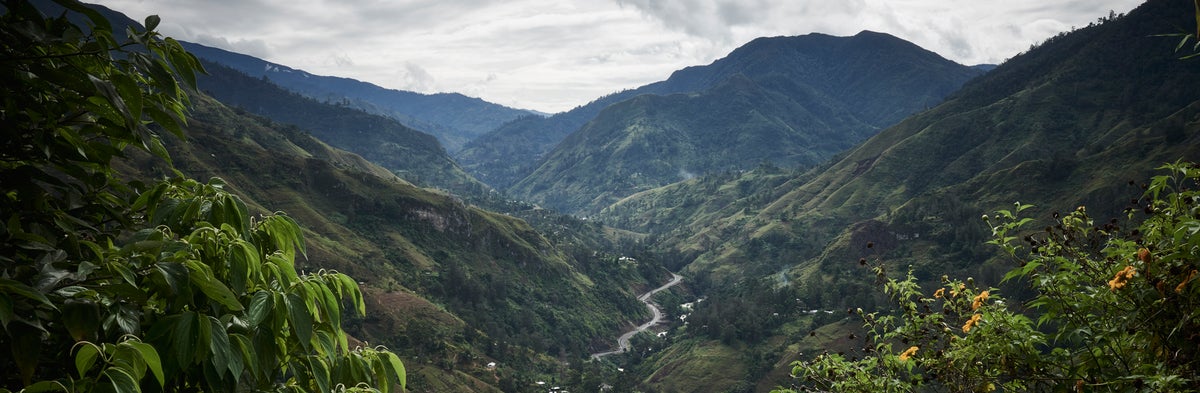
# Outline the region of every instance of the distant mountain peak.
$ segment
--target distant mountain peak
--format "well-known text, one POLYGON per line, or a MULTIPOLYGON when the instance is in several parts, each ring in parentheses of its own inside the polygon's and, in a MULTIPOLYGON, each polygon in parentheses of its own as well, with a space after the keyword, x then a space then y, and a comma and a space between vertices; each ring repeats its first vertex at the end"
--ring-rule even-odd
POLYGON ((429 94, 386 88, 350 78, 318 75, 252 56, 195 43, 184 42, 184 47, 199 57, 229 67, 257 78, 266 77, 284 88, 320 101, 344 102, 351 106, 364 111, 392 118, 408 126, 435 136, 448 151, 456 151, 468 142, 509 122, 533 112, 512 108, 456 93, 439 93, 429 94))
POLYGON ((935 105, 979 72, 891 35, 867 31, 848 38, 816 33, 800 36, 757 38, 708 65, 690 67, 674 72, 667 80, 638 88, 618 98, 599 102, 572 112, 599 111, 529 168, 530 172, 508 189, 513 195, 568 212, 593 213, 632 193, 676 182, 681 171, 709 173, 748 170, 764 162, 785 167, 814 166, 911 114, 935 105))

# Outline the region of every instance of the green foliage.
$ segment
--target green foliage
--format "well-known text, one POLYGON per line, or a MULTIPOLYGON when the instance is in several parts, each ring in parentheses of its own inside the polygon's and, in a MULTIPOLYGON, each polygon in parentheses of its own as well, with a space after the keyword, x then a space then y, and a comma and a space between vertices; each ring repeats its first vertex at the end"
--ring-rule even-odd
POLYGON ((146 18, 147 31, 126 30, 126 42, 117 42, 107 19, 75 1, 55 0, 60 6, 86 16, 91 26, 85 31, 64 17, 46 18, 25 1, 6 1, 0 32, 1 123, 6 137, 0 153, 0 178, 5 186, 0 205, 0 320, 4 333, 0 338, 0 369, 13 371, 0 377, 0 390, 51 391, 320 391, 376 389, 383 392, 405 385, 405 369, 396 356, 382 349, 350 349, 341 325, 343 299, 361 315, 365 305, 356 283, 341 273, 322 271, 298 276, 294 265, 297 252, 305 252, 300 227, 282 213, 251 218, 243 201, 224 190, 220 179, 204 183, 180 177, 150 185, 120 179, 112 166, 131 146, 170 160, 157 132, 164 129, 181 136, 188 99, 185 90, 194 86, 200 64, 175 41, 154 32, 158 17, 146 18))
POLYGON ((1194 0, 1196 29, 1194 32, 1187 31, 1179 33, 1169 34, 1161 34, 1156 36, 1169 37, 1177 37, 1181 38, 1175 48, 1176 52, 1184 51, 1190 41, 1196 41, 1189 50, 1193 53, 1182 55, 1181 60, 1189 59, 1200 55, 1200 1, 1194 0))
POLYGON ((1097 224, 1082 206, 1044 229, 1018 238, 1032 220, 1018 215, 1029 206, 1018 204, 1016 209, 998 211, 996 217, 983 216, 993 230, 993 243, 1020 264, 1005 277, 1027 284, 1035 295, 1022 305, 998 295, 995 288, 978 288, 970 278, 965 282, 943 278, 943 287, 927 296, 911 273, 903 280, 887 279, 883 289, 899 307, 889 314, 859 312, 870 334, 861 359, 848 359, 843 355, 821 354, 811 360, 793 362, 793 375, 804 378, 804 387, 840 391, 909 391, 924 390, 973 391, 1063 391, 1067 390, 1142 391, 1200 391, 1200 320, 1200 288, 1195 281, 1200 259, 1200 165, 1178 162, 1159 168, 1168 173, 1153 178, 1140 202, 1147 217, 1134 229, 1125 233, 1115 222, 1097 224))

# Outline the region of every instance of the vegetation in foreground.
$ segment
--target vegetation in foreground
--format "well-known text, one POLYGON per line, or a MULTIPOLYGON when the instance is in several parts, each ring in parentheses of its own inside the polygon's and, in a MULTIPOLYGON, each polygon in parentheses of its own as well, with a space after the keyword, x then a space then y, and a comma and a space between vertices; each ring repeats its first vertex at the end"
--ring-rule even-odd
MULTIPOLYGON (((1082 206, 1041 230, 1027 228, 1035 220, 1019 215, 1028 205, 982 217, 992 227, 993 243, 1018 264, 1004 278, 1025 284, 1033 295, 1025 303, 1005 296, 995 287, 980 287, 971 279, 961 280, 944 277, 936 291, 921 287, 911 272, 903 279, 886 279, 882 289, 897 303, 891 312, 859 312, 867 332, 863 347, 840 353, 825 353, 793 363, 792 374, 798 378, 798 386, 777 392, 812 391, 867 392, 941 391, 1200 391, 1200 285, 1196 281, 1200 258, 1200 166, 1188 163, 1164 165, 1165 174, 1153 178, 1137 208, 1127 209, 1128 216, 1147 214, 1141 224, 1127 231, 1115 222, 1095 222, 1082 206)), ((874 270, 883 280, 885 268, 879 263, 874 270)))
POLYGON ((182 136, 189 88, 194 88, 199 62, 176 42, 153 31, 160 19, 148 16, 145 31, 129 30, 118 36, 104 17, 76 1, 54 0, 57 5, 87 18, 88 29, 80 28, 65 15, 47 18, 27 1, 5 1, 0 30, 3 141, 0 177, 5 185, 0 214, 7 223, 0 231, 0 287, 1 361, 0 391, 128 392, 153 391, 388 391, 405 386, 405 369, 397 356, 381 348, 351 348, 341 326, 344 300, 361 315, 365 306, 357 284, 346 275, 328 271, 299 275, 295 268, 295 256, 305 250, 299 227, 283 213, 251 217, 241 199, 223 190, 220 179, 204 183, 179 176, 152 184, 124 180, 114 171, 113 162, 124 157, 128 148, 145 150, 165 161, 171 161, 157 133, 167 131, 182 136))

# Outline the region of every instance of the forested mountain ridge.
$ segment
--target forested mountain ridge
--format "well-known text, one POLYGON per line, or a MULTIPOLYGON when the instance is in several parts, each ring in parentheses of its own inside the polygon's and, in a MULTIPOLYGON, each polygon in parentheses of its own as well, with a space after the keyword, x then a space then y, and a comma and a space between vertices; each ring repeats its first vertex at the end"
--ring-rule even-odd
POLYGON ((224 103, 273 120, 280 123, 294 125, 333 146, 353 152, 392 171, 401 177, 419 186, 441 188, 460 195, 480 195, 488 192, 489 188, 463 171, 433 136, 410 128, 391 118, 364 112, 341 103, 323 103, 280 87, 267 78, 255 78, 227 66, 201 59, 209 73, 198 78, 198 88, 224 103))
POLYGON ((1008 266, 998 249, 984 244, 990 232, 979 216, 1012 207, 1014 202, 1038 206, 1022 213, 1040 223, 1084 205, 1099 227, 1129 225, 1123 208, 1132 208, 1136 219, 1146 207, 1136 204, 1145 181, 1165 162, 1200 160, 1200 100, 1193 87, 1200 74, 1196 59, 1182 60, 1175 50, 1179 38, 1157 37, 1179 26, 1195 25, 1190 2, 1150 1, 1126 15, 1104 18, 1101 23, 1054 37, 967 84, 936 107, 907 118, 824 165, 801 175, 767 170, 702 179, 642 193, 613 206, 596 219, 633 230, 666 230, 657 244, 678 253, 674 257, 710 297, 689 321, 719 325, 710 331, 699 329, 644 371, 658 387, 697 383, 670 376, 668 370, 704 366, 689 353, 720 353, 747 344, 746 355, 723 357, 727 364, 762 364, 770 356, 776 368, 748 372, 742 377, 757 381, 760 392, 787 381, 785 364, 805 354, 854 345, 846 333, 856 322, 820 326, 833 320, 796 312, 796 307, 778 307, 776 313, 793 313, 792 321, 746 335, 718 326, 743 314, 737 307, 717 307, 782 292, 805 309, 832 310, 872 309, 883 303, 873 282, 877 275, 862 265, 881 264, 885 273, 895 277, 910 269, 922 282, 935 284, 940 276, 972 277, 980 287, 998 286, 1008 266), (762 295, 726 290, 758 285, 762 295), (716 198, 688 198, 708 193, 716 198))
POLYGON ((638 90, 692 93, 663 95, 644 94, 609 106, 547 154, 532 173, 508 189, 512 195, 557 209, 588 216, 628 195, 707 173, 747 170, 763 163, 787 167, 815 166, 910 113, 927 108, 980 72, 950 61, 890 35, 865 31, 852 37, 834 37, 820 34, 756 39, 710 65, 679 70, 669 79, 638 90))
MULTIPOLYGON (((335 269, 361 279, 368 306, 367 317, 350 321, 348 329, 360 339, 389 346, 406 359, 426 358, 430 363, 411 361, 409 388, 418 391, 493 389, 522 381, 537 372, 558 373, 547 354, 585 356, 594 344, 599 349, 625 320, 645 313, 629 289, 657 281, 667 274, 659 267, 618 262, 616 255, 589 250, 561 248, 521 220, 472 207, 453 196, 420 189, 354 154, 338 150, 295 128, 239 113, 205 96, 195 94, 193 114, 186 129, 187 139, 168 142, 177 170, 197 178, 220 177, 256 212, 284 211, 305 228, 309 254, 297 267, 307 270, 335 269), (484 367, 488 361, 501 361, 508 366, 497 373, 484 367)), ((126 172, 152 177, 168 172, 146 159, 128 166, 126 172)))
POLYGON ((745 170, 764 163, 788 167, 816 165, 873 133, 876 129, 837 107, 830 107, 824 98, 811 95, 784 95, 738 74, 706 92, 663 96, 644 95, 612 105, 552 151, 537 170, 510 189, 512 194, 552 208, 583 215, 590 215, 630 194, 709 173, 745 170))
MULTIPOLYGON (((538 217, 556 231, 549 238, 523 220, 468 205, 454 195, 420 188, 356 154, 333 148, 302 129, 229 107, 199 91, 188 91, 192 105, 181 138, 163 138, 171 163, 131 148, 114 164, 123 178, 149 181, 180 175, 201 179, 222 178, 214 183, 238 195, 255 216, 281 211, 300 224, 308 247, 296 262, 300 273, 340 271, 359 279, 368 314, 341 321, 350 334, 373 345, 386 345, 406 359, 409 391, 512 391, 531 384, 533 378, 553 378, 566 373, 559 359, 582 358, 594 350, 605 348, 621 329, 648 313, 632 292, 670 277, 653 259, 622 260, 600 226, 553 217, 538 217), (501 367, 487 368, 489 361, 502 363, 501 367)), ((124 16, 100 7, 114 25, 141 27, 124 16)), ((408 129, 429 146, 438 146, 434 138, 408 129)), ((307 107, 320 113, 344 109, 307 107)))
POLYGON ((577 131, 611 105, 644 94, 663 95, 700 92, 717 87, 740 75, 766 88, 786 95, 819 97, 823 106, 830 106, 859 117, 858 121, 880 128, 888 126, 909 114, 936 104, 964 82, 982 72, 950 61, 891 35, 864 31, 852 37, 835 37, 822 34, 756 39, 708 65, 689 67, 675 72, 666 80, 606 96, 570 111, 545 118, 527 118, 510 123, 470 144, 454 155, 471 174, 494 187, 505 189, 535 170, 544 156, 568 135, 577 131))
MULTIPOLYGON (((988 74, 970 82, 936 108, 911 117, 857 147, 808 182, 762 208, 761 218, 782 214, 801 223, 816 213, 847 219, 842 239, 869 237, 863 230, 883 222, 888 243, 902 234, 922 233, 921 239, 907 243, 941 244, 946 250, 974 248, 971 239, 955 239, 966 228, 985 229, 973 222, 981 214, 1018 202, 1040 205, 1043 213, 1083 205, 1116 218, 1133 192, 1127 182, 1148 177, 1162 163, 1200 158, 1200 144, 1196 143, 1200 102, 1189 85, 1200 77, 1194 60, 1179 60, 1171 39, 1154 35, 1189 21, 1172 1, 1151 1, 1123 17, 1105 20, 1102 24, 1050 38, 1039 47, 1011 59, 988 74)), ((822 256, 823 265, 835 264, 836 253, 822 256)), ((762 233, 763 227, 751 224, 745 229, 762 233)), ((841 257, 857 251, 844 250, 841 257)))
MULTIPOLYGON (((835 128, 878 132, 873 122, 896 115, 884 106, 850 112, 834 96, 863 94, 861 85, 836 93, 788 82, 795 78, 772 72, 761 78, 722 69, 680 71, 675 89, 708 86, 694 91, 605 97, 589 123, 566 139, 572 147, 551 152, 553 175, 539 179, 545 190, 558 190, 567 203, 601 213, 584 222, 532 208, 507 215, 486 211, 455 196, 420 188, 356 154, 335 149, 306 131, 230 107, 197 92, 185 139, 166 138, 175 165, 171 169, 137 151, 119 168, 128 176, 148 180, 183 173, 194 178, 221 177, 258 215, 281 209, 301 224, 308 240, 307 255, 296 259, 302 272, 336 269, 360 279, 368 307, 367 317, 344 320, 347 330, 372 345, 383 343, 405 357, 411 391, 527 391, 546 379, 584 392, 604 385, 596 370, 621 368, 617 391, 766 391, 787 382, 790 360, 862 347, 861 323, 843 311, 881 305, 875 281, 911 270, 922 284, 936 283, 943 274, 970 278, 981 288, 998 285, 1007 297, 1011 287, 997 284, 1008 267, 985 242, 989 230, 979 217, 1018 201, 1038 205, 1022 214, 1040 220, 1083 207, 1097 219, 1096 232, 1108 225, 1127 227, 1124 208, 1141 218, 1143 181, 1163 162, 1200 159, 1200 101, 1193 88, 1200 72, 1196 59, 1180 61, 1175 39, 1154 36, 1192 23, 1189 3, 1155 0, 1126 16, 1102 18, 1102 23, 1053 38, 963 86, 941 103, 908 117, 872 137, 837 154, 804 150, 830 141, 835 128), (580 361, 646 312, 631 294, 665 279, 659 260, 687 275, 686 286, 706 296, 681 323, 680 287, 657 296, 676 322, 666 336, 640 335, 631 353, 599 362, 580 361), (581 187, 567 183, 610 169, 620 176, 581 187), (813 170, 777 167, 813 156, 813 170), (729 148, 727 155, 700 151, 715 140, 729 148), (720 131, 741 127, 754 131, 733 139, 720 131), (770 159, 737 162, 766 150, 770 159), (697 177, 661 188, 650 187, 692 176, 697 177), (628 241, 619 246, 609 244, 617 234, 628 241), (755 135, 775 143, 769 151, 755 135)), ((406 128, 398 132, 426 150, 383 153, 376 159, 446 161, 433 137, 406 128)), ((335 105, 307 109, 335 120, 348 115, 335 105)), ((862 33, 872 52, 888 46, 889 37, 862 33)), ((784 51, 765 38, 752 47, 774 58, 784 51)), ((542 127, 568 121, 563 116, 547 123, 533 117, 516 120, 542 127)), ((1171 284, 1183 287, 1194 277, 1178 275, 1171 284)), ((48 215, 46 227, 71 225, 48 215)))
POLYGON ((323 102, 341 103, 368 112, 393 118, 408 126, 433 135, 450 151, 457 151, 466 143, 514 119, 531 114, 527 111, 507 107, 457 93, 426 94, 385 88, 369 83, 348 78, 316 75, 307 72, 246 55, 198 44, 183 42, 184 47, 199 57, 237 70, 256 78, 264 77, 284 88, 323 102))

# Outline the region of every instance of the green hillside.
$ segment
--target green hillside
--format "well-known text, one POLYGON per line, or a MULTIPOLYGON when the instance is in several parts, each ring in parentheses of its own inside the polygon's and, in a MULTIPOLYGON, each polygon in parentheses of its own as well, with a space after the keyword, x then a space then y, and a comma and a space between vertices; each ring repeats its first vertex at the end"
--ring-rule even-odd
POLYGON ((693 91, 667 95, 644 94, 610 105, 544 157, 535 170, 507 190, 513 195, 554 209, 588 216, 629 195, 708 173, 747 170, 763 163, 787 167, 814 167, 908 114, 931 106, 977 72, 886 34, 864 32, 852 37, 817 35, 756 39, 711 65, 680 70, 666 81, 645 88, 651 91, 693 91), (887 67, 878 66, 878 56, 889 58, 887 67))
POLYGON ((703 93, 663 96, 645 95, 610 106, 585 127, 568 138, 546 158, 538 169, 509 190, 512 194, 552 208, 588 215, 633 193, 688 179, 700 174, 747 169, 763 163, 789 167, 816 165, 873 133, 875 129, 836 107, 829 107, 826 100, 816 94, 788 96, 766 88, 744 77, 733 77, 723 84, 703 93))
MULTIPOLYGON (((1195 59, 1181 61, 1174 51, 1178 40, 1153 36, 1195 23, 1188 2, 1152 1, 1124 16, 1052 38, 964 86, 941 105, 906 119, 820 167, 801 175, 774 175, 759 170, 739 176, 713 176, 638 194, 611 207, 597 218, 635 230, 661 231, 660 243, 709 296, 708 304, 734 301, 747 295, 738 289, 749 283, 772 282, 778 290, 795 294, 792 321, 774 329, 772 337, 743 336, 726 344, 743 350, 725 362, 747 365, 750 353, 774 353, 779 367, 807 352, 847 344, 852 333, 825 336, 823 323, 795 309, 834 310, 882 305, 872 272, 860 266, 860 259, 882 261, 886 274, 902 274, 910 265, 919 279, 932 282, 943 274, 974 278, 981 286, 997 285, 1008 267, 997 250, 983 244, 989 234, 979 215, 1012 206, 1015 201, 1039 206, 1025 214, 1047 223, 1054 214, 1085 206, 1094 218, 1126 223, 1124 209, 1141 194, 1141 185, 1162 163, 1200 159, 1200 103, 1193 88, 1200 75, 1195 59)), ((788 381, 784 373, 748 372, 743 377, 757 381, 760 391, 788 381)), ((654 381, 654 386, 704 386, 705 381, 666 378, 654 381)), ((699 329, 691 336, 718 338, 699 329)), ((734 311, 716 319, 738 318, 734 311)), ((648 368, 644 377, 659 372, 648 368)))
MULTIPOLYGON (((305 270, 337 269, 363 281, 368 307, 366 319, 351 321, 350 331, 360 339, 375 344, 385 344, 404 355, 406 364, 423 367, 410 376, 409 388, 418 391, 460 390, 470 386, 501 387, 541 374, 557 375, 553 356, 583 357, 594 348, 604 348, 627 321, 642 318, 645 311, 631 294, 632 288, 663 280, 666 272, 646 262, 642 266, 619 262, 616 255, 573 247, 561 248, 521 220, 469 206, 454 196, 418 188, 356 155, 331 148, 306 133, 262 119, 243 115, 199 94, 185 140, 168 143, 177 169, 196 178, 220 177, 257 212, 285 211, 305 229, 309 245, 308 258, 298 266, 305 270), (485 366, 490 360, 506 365, 502 369, 488 370, 485 366)), ((148 168, 148 159, 132 166, 150 177, 167 173, 163 167, 148 168)))
POLYGON ((264 78, 255 78, 220 64, 202 60, 209 74, 198 79, 199 88, 227 105, 241 109, 302 130, 333 146, 359 154, 368 160, 386 168, 412 183, 425 187, 437 187, 462 195, 477 195, 486 193, 489 188, 463 171, 433 136, 405 126, 393 119, 360 111, 342 102, 324 103, 285 89, 264 78))
MULTIPOLYGON (((594 148, 574 144, 566 137, 588 128, 613 129, 629 125, 611 119, 636 115, 628 105, 620 115, 609 114, 606 121, 600 116, 608 108, 643 95, 701 94, 703 102, 682 103, 677 99, 637 101, 632 106, 662 106, 657 126, 697 125, 693 117, 718 118, 718 125, 702 125, 700 133, 747 131, 735 126, 723 131, 718 127, 746 123, 778 122, 775 126, 800 129, 774 132, 795 134, 810 133, 814 128, 846 126, 845 135, 830 144, 849 146, 861 139, 862 125, 879 129, 893 124, 908 115, 935 105, 964 82, 983 72, 953 62, 891 35, 865 31, 850 37, 837 37, 821 34, 755 39, 708 65, 689 67, 675 72, 666 80, 601 97, 586 105, 546 118, 527 118, 509 123, 467 145, 456 157, 469 172, 496 188, 514 189, 514 193, 537 200, 556 199, 530 192, 531 188, 549 187, 546 179, 569 163, 553 163, 552 150, 594 148), (762 106, 761 116, 710 106, 719 98, 710 96, 730 89, 730 85, 746 85, 738 79, 748 79, 765 91, 748 95, 775 95, 766 101, 749 103, 762 106), (699 104, 709 112, 686 112, 680 104, 699 104), (815 115, 816 125, 785 123, 815 115), (790 113, 797 104, 805 107, 796 114, 790 113), (519 186, 512 186, 527 176, 531 177, 519 186), (771 109, 786 109, 781 113, 773 113, 771 109), (667 118, 670 113, 680 118, 667 118), (600 125, 587 125, 598 120, 600 125), (536 170, 542 173, 530 176, 536 170)), ((727 105, 745 109, 747 96, 730 96, 727 105)), ((765 154, 791 155, 796 152, 770 152, 765 154)), ((621 176, 614 173, 598 172, 600 176, 621 176)), ((823 147, 811 149, 821 155, 823 147)), ((570 205, 568 210, 578 209, 580 205, 570 205)), ((595 180, 598 185, 612 180, 595 180)), ((653 179, 659 186, 665 179, 653 179)), ((649 161, 657 157, 638 157, 649 161)), ((598 152, 603 157, 613 152, 598 152)), ((702 151, 713 147, 700 145, 702 151)))

